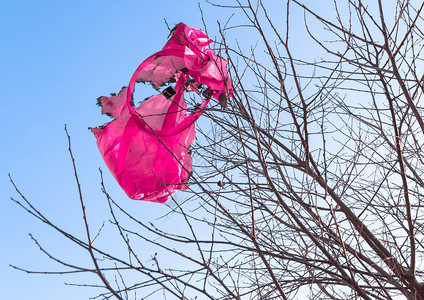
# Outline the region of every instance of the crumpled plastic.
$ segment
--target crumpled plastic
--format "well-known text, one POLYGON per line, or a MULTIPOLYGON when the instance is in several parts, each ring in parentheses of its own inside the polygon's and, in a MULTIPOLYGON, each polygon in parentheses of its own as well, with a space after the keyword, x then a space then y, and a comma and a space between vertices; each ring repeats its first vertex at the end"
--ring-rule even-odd
POLYGON ((110 116, 115 119, 103 126, 91 129, 97 140, 97 145, 106 164, 113 175, 122 188, 131 199, 164 203, 174 191, 188 189, 188 179, 192 170, 192 163, 188 148, 195 139, 195 122, 207 106, 211 98, 218 99, 222 106, 226 106, 226 101, 232 94, 232 85, 227 72, 227 62, 216 55, 209 47, 211 40, 200 30, 192 28, 180 22, 173 30, 170 38, 161 51, 154 54, 141 63, 134 73, 127 87, 123 88, 118 95, 98 98, 98 102, 102 107, 102 113, 110 116), (147 99, 136 108, 132 100, 136 82, 150 82, 157 91, 168 85, 162 92, 147 99), (202 102, 197 110, 188 115, 184 96, 185 92, 194 92, 202 96, 202 102))

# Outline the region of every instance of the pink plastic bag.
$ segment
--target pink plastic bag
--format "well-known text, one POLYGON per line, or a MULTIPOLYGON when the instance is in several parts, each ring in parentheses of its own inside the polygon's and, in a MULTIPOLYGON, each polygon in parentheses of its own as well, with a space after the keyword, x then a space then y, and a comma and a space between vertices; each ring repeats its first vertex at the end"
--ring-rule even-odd
POLYGON ((124 87, 118 95, 99 98, 99 103, 102 107, 102 113, 110 115, 114 120, 103 126, 91 129, 97 140, 97 144, 103 158, 112 174, 129 197, 133 199, 164 203, 171 193, 188 188, 187 181, 191 172, 191 159, 188 148, 195 138, 195 128, 194 124, 208 104, 210 97, 218 98, 222 104, 232 93, 232 87, 226 68, 228 62, 216 56, 209 46, 211 40, 201 31, 179 23, 173 31, 171 37, 162 50, 147 58, 137 69, 131 79, 128 87, 124 87), (174 86, 170 85, 160 94, 150 97, 136 108, 131 101, 136 82, 150 82, 157 89, 166 84, 175 82, 174 86), (203 86, 207 86, 206 96, 197 110, 187 117, 187 107, 184 97, 184 91, 193 91, 201 95, 203 86))

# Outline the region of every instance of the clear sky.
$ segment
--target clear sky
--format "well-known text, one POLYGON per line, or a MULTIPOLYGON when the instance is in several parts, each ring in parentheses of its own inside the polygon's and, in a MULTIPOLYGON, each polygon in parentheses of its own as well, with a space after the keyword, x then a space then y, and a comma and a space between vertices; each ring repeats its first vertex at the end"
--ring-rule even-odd
MULTIPOLYGON (((1 299, 30 299, 34 300, 59 299, 85 299, 96 294, 88 289, 65 286, 63 282, 88 283, 84 277, 70 277, 31 275, 11 269, 9 263, 35 270, 46 271, 59 269, 39 251, 27 234, 31 233, 46 247, 63 258, 79 258, 80 253, 44 225, 37 221, 11 201, 10 197, 19 198, 8 179, 9 171, 20 189, 37 207, 61 226, 74 233, 83 233, 82 221, 71 163, 67 150, 67 141, 64 129, 65 122, 72 137, 73 146, 90 220, 94 228, 101 225, 102 215, 107 213, 105 200, 100 190, 98 167, 104 170, 106 183, 116 199, 126 201, 148 219, 164 212, 163 207, 157 204, 128 201, 107 170, 98 152, 94 138, 88 128, 108 122, 108 118, 100 115, 100 108, 95 105, 97 97, 118 91, 127 84, 134 70, 142 60, 160 49, 166 41, 169 33, 164 18, 172 28, 176 23, 183 22, 193 27, 203 28, 197 1, 187 0, 172 1, 160 0, 151 1, 129 0, 76 0, 72 1, 34 0, 1 1, 0 16, 0 101, 3 113, 0 119, 1 140, 0 155, 0 227, 0 275, 1 299)), ((205 15, 208 23, 215 24, 217 17, 209 6, 210 14, 205 15)))
MULTIPOLYGON (((20 0, 0 0, 0 102, 3 114, 0 120, 1 139, 0 156, 0 299, 63 300, 87 299, 98 294, 93 290, 68 286, 63 283, 98 284, 97 276, 49 276, 28 274, 12 269, 9 264, 37 271, 65 270, 44 256, 27 234, 31 233, 49 251, 62 258, 92 266, 87 254, 80 251, 45 225, 36 220, 10 200, 10 196, 19 199, 8 178, 9 172, 21 190, 35 206, 60 227, 83 238, 84 230, 77 191, 64 128, 64 123, 68 126, 92 231, 98 230, 109 217, 106 200, 100 189, 99 166, 104 171, 105 183, 112 197, 144 221, 153 220, 168 211, 164 205, 129 200, 108 171, 98 151, 93 134, 87 129, 109 122, 109 118, 101 115, 96 99, 100 96, 118 92, 126 85, 139 63, 162 48, 168 37, 169 32, 164 20, 172 27, 181 21, 192 27, 203 28, 197 0, 157 0, 153 1, 133 0, 20 0)), ((301 50, 303 36, 296 32, 297 28, 303 27, 303 13, 293 16, 291 43, 300 46, 294 52, 317 58, 317 49, 305 47, 301 50)), ((216 19, 225 20, 232 14, 212 7, 201 0, 211 39, 216 33, 216 19)), ((114 251, 118 246, 113 236, 104 234, 99 242, 114 251)), ((251 37, 240 34, 238 42, 255 45, 251 37)), ((318 10, 330 1, 307 1, 318 10)), ((144 258, 148 259, 151 252, 147 247, 143 249, 144 258)), ((269 9, 270 14, 279 14, 279 9, 269 9)), ((280 1, 270 0, 273 6, 281 5, 280 1)), ((173 229, 178 230, 178 223, 170 223, 173 229)), ((329 13, 323 8, 322 14, 329 13)))

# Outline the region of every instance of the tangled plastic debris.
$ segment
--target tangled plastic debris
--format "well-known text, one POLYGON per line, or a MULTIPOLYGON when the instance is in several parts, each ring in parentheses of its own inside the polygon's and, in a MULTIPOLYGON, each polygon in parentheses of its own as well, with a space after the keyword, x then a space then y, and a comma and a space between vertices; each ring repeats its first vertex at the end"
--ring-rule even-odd
POLYGON ((97 100, 102 107, 102 113, 111 116, 114 120, 103 126, 91 129, 97 140, 98 149, 112 174, 130 198, 163 203, 177 190, 188 189, 187 181, 192 170, 192 164, 188 148, 195 138, 195 122, 200 116, 208 104, 211 97, 217 99, 224 108, 227 98, 232 96, 232 85, 227 72, 227 62, 216 55, 209 47, 211 40, 200 30, 179 23, 172 32, 171 37, 161 51, 154 54, 141 63, 133 75, 128 86, 123 88, 117 96, 101 97, 97 100), (156 90, 166 86, 162 92, 147 99, 135 108, 132 98, 136 82, 150 82, 156 90), (196 111, 187 116, 187 105, 184 99, 184 92, 194 92, 202 96, 202 102, 196 111))

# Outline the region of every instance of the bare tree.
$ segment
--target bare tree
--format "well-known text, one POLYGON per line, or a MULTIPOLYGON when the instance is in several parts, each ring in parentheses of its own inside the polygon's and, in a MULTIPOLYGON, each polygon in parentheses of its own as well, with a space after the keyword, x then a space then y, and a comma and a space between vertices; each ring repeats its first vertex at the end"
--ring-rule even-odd
MULTIPOLYGON (((17 190, 21 199, 15 201, 31 214, 68 238, 91 257, 93 264, 91 268, 70 264, 48 252, 34 239, 42 251, 55 261, 71 270, 60 273, 91 272, 98 276, 105 291, 99 298, 136 299, 141 295, 157 299, 158 293, 183 299, 296 299, 424 299, 424 193, 422 145, 424 141, 423 99, 424 85, 424 36, 423 1, 317 1, 313 5, 294 0, 271 6, 262 1, 236 0, 208 4, 234 12, 234 18, 218 24, 220 36, 215 45, 229 61, 235 92, 224 111, 213 105, 203 113, 210 121, 212 130, 198 126, 198 138, 192 147, 193 171, 190 190, 173 197, 185 196, 184 201, 170 200, 170 217, 186 224, 185 231, 166 230, 138 219, 109 196, 106 187, 101 186, 109 204, 111 222, 120 236, 126 255, 112 255, 108 250, 97 247, 88 223, 82 193, 80 198, 86 229, 86 237, 78 237, 62 230, 40 212, 17 190), (140 257, 139 243, 151 244, 159 250, 146 262, 140 257), (303 46, 311 51, 300 51, 303 46)), ((79 190, 78 176, 70 148, 79 190)))

